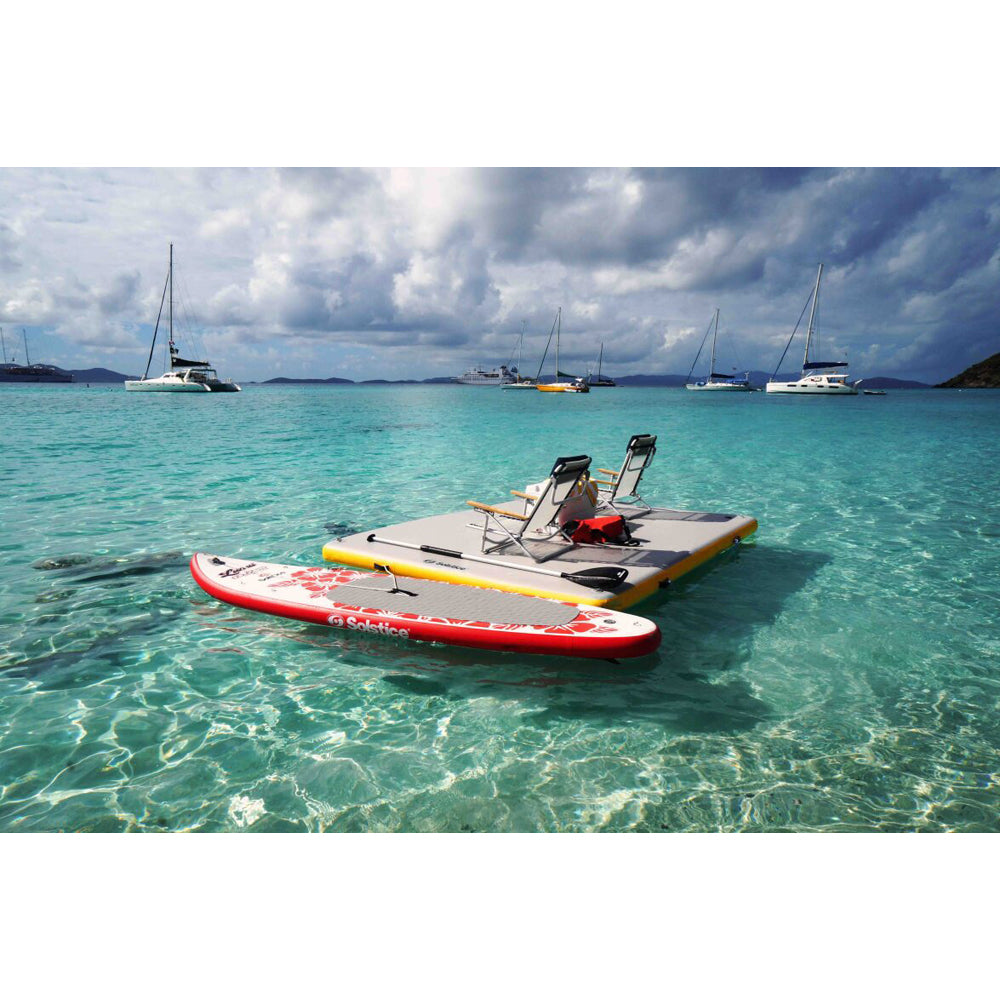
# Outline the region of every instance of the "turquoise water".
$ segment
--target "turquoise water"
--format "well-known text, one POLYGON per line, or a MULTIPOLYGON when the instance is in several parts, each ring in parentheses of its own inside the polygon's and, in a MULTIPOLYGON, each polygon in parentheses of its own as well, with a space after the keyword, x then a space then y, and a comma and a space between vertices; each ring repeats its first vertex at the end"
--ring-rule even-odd
POLYGON ((0 485, 0 831, 96 830, 587 831, 1000 830, 1000 546, 999 392, 917 391, 842 400, 720 396, 661 389, 597 390, 586 396, 507 392, 469 387, 247 387, 240 395, 129 395, 121 387, 3 386, 0 485), (665 641, 656 655, 617 664, 475 652, 326 630, 224 607, 197 589, 186 566, 193 550, 315 565, 330 536, 457 508, 468 498, 492 501, 545 475, 556 455, 587 452, 598 466, 617 466, 631 432, 657 432, 660 448, 643 493, 657 504, 752 514, 761 524, 754 543, 634 610, 658 622, 665 641))

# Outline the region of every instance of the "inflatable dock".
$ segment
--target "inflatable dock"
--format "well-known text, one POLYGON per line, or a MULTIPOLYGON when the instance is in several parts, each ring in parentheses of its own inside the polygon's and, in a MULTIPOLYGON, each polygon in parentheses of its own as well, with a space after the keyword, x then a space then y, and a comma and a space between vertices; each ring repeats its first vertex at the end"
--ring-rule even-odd
MULTIPOLYGON (((539 540, 529 543, 534 555, 526 555, 511 543, 490 554, 482 553, 483 528, 472 521, 468 511, 446 513, 330 540, 323 548, 323 558, 330 562, 369 569, 388 564, 397 575, 446 582, 616 609, 628 608, 741 542, 757 529, 756 519, 741 515, 652 508, 627 517, 634 546, 582 544, 567 548, 558 541, 539 540), (545 546, 563 550, 544 559, 545 546), (625 570, 618 581, 606 571, 625 570), (608 589, 594 587, 604 578, 608 589), (542 562, 533 558, 542 549, 542 562)), ((501 505, 518 513, 517 503, 501 505)))
POLYGON ((468 510, 442 514, 331 539, 323 548, 324 560, 365 569, 388 565, 399 575, 616 609, 629 607, 736 545, 758 529, 755 518, 738 514, 690 511, 650 506, 639 495, 640 480, 656 454, 656 435, 636 434, 630 438, 620 470, 598 469, 607 479, 592 478, 589 455, 558 458, 546 480, 509 492, 518 499, 489 504, 467 500, 468 510), (597 544, 582 527, 616 522, 615 539, 597 544))

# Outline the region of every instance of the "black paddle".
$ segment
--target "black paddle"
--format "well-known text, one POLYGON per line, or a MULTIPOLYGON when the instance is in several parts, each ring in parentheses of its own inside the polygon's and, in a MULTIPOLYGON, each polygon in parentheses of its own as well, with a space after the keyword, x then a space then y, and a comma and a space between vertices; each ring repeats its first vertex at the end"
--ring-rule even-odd
POLYGON ((628 575, 627 569, 620 567, 598 567, 572 572, 562 572, 534 566, 521 565, 486 557, 433 546, 393 540, 378 536, 373 533, 367 536, 367 543, 379 542, 452 558, 461 559, 562 578, 581 586, 598 590, 611 591, 624 582, 628 575))

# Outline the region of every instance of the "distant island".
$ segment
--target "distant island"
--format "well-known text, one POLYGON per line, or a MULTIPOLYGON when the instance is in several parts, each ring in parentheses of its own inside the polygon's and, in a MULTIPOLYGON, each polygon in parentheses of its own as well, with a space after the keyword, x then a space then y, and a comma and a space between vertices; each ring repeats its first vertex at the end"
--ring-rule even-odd
POLYGON ((324 379, 316 378, 302 378, 276 377, 265 381, 252 384, 269 385, 407 385, 434 384, 447 384, 455 381, 450 377, 438 377, 421 380, 407 379, 395 380, 373 379, 356 382, 354 380, 334 377, 324 379))
POLYGON ((1000 352, 986 359, 971 366, 958 375, 936 386, 940 388, 1000 388, 1000 352))
MULTIPOLYGON (((619 386, 632 386, 649 387, 653 386, 674 387, 681 387, 688 381, 688 377, 677 374, 649 374, 619 377, 615 379, 619 386)), ((932 387, 929 383, 888 377, 877 376, 860 380, 864 388, 877 389, 928 389, 932 387)), ((790 381, 799 377, 799 372, 778 373, 775 377, 771 373, 752 369, 749 373, 750 385, 761 388, 773 377, 778 381, 790 381)))
POLYGON ((104 368, 92 368, 81 370, 69 370, 77 382, 118 383, 124 383, 124 381, 138 379, 139 375, 128 375, 104 368))
MULTIPOLYGON (((268 385, 450 385, 457 384, 453 376, 440 376, 421 380, 409 379, 390 380, 374 379, 360 381, 335 377, 324 378, 288 377, 281 376, 258 382, 248 380, 243 384, 268 385)), ((997 354, 936 387, 957 388, 1000 387, 1000 354, 997 354)), ((687 376, 673 373, 624 375, 614 378, 619 387, 683 387, 688 380, 687 376)), ((81 370, 68 370, 77 383, 121 383, 130 379, 139 379, 138 375, 128 375, 104 368, 90 368, 81 370)), ((861 380, 865 389, 923 389, 932 388, 930 384, 916 381, 877 376, 861 380)), ((754 370, 749 373, 751 385, 761 387, 772 377, 771 373, 754 370)), ((777 380, 797 378, 797 373, 778 373, 777 380)))
POLYGON ((303 384, 354 384, 352 380, 333 377, 324 379, 316 378, 298 378, 276 377, 258 384, 268 385, 303 384))
POLYGON ((934 387, 930 384, 911 380, 898 379, 889 377, 873 377, 861 379, 863 388, 870 389, 928 389, 934 387))

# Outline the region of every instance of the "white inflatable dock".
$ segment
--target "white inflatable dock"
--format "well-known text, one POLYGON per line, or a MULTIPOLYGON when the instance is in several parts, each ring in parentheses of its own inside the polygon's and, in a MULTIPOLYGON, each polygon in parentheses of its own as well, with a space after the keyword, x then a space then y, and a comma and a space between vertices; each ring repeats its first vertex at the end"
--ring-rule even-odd
MULTIPOLYGON (((483 552, 483 516, 471 510, 442 514, 332 539, 323 548, 323 558, 330 562, 369 569, 387 565, 398 575, 467 585, 616 609, 629 607, 747 538, 757 530, 757 520, 743 515, 654 508, 626 512, 635 546, 579 544, 568 549, 564 539, 524 540, 535 558, 526 554, 513 542, 483 552), (609 581, 615 567, 626 572, 619 584, 609 581), (604 573, 609 579, 607 589, 598 586, 604 573)), ((520 502, 497 504, 495 508, 517 513, 525 508, 520 502)))

